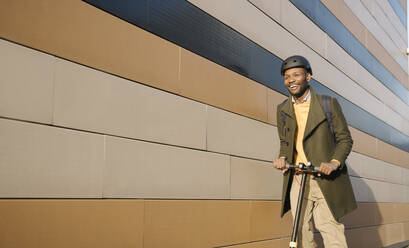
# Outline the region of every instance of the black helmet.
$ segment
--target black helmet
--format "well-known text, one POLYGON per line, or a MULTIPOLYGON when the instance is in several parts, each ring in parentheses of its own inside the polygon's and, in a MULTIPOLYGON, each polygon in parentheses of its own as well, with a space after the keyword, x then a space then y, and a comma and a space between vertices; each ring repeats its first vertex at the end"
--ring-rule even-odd
POLYGON ((305 68, 312 76, 312 70, 310 65, 307 59, 302 56, 296 55, 289 57, 283 61, 281 68, 281 75, 284 75, 285 70, 292 68, 299 68, 297 67, 305 68))

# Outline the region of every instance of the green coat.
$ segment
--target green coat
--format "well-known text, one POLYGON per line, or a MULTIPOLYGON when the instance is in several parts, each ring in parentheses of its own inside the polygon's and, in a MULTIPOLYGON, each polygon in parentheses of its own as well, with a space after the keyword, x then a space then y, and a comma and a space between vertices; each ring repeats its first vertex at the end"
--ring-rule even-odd
MULTIPOLYGON (((329 176, 323 176, 312 179, 317 181, 332 213, 336 220, 353 210, 357 207, 345 161, 351 150, 353 142, 345 119, 338 101, 333 97, 331 101, 331 114, 336 141, 334 145, 334 143, 330 129, 322 107, 322 98, 310 86, 311 96, 310 109, 308 115, 303 142, 304 151, 307 158, 314 166, 320 166, 321 162, 329 162, 332 158, 341 162, 341 166, 329 176)), ((277 107, 277 123, 280 140, 280 157, 285 157, 290 164, 294 163, 295 138, 297 127, 291 95, 288 100, 277 107), (285 125, 283 122, 282 114, 286 115, 285 125)), ((290 209, 290 189, 292 184, 293 172, 284 174, 282 200, 282 206, 281 217, 290 209)))

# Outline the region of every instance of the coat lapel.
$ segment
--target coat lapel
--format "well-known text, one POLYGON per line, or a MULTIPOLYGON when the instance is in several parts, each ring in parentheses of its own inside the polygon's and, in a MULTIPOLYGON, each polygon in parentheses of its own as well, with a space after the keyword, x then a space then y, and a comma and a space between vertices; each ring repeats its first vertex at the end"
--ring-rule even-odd
POLYGON ((292 99, 291 95, 290 95, 287 100, 285 104, 282 106, 281 111, 283 112, 289 117, 295 120, 295 116, 293 106, 292 99))
POLYGON ((312 88, 310 86, 311 94, 311 100, 310 107, 309 111, 303 140, 310 136, 310 135, 317 126, 326 119, 326 118, 324 113, 318 96, 312 88))

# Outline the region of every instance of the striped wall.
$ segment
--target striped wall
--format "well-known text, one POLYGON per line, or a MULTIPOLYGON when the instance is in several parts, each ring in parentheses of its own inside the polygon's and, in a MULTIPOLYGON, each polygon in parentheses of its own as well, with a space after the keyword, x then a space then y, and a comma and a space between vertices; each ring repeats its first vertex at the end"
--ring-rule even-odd
MULTIPOLYGON (((401 50, 405 48, 407 30, 389 1, 313 1, 351 34, 346 44, 335 38, 296 1, 229 0, 215 1, 182 0, 138 2, 123 13, 119 2, 108 10, 103 1, 53 1, 6 1, 0 4, 0 247, 144 247, 230 247, 245 248, 288 247, 292 216, 279 217, 282 175, 272 167, 272 160, 277 157, 279 147, 276 126, 276 106, 286 98, 278 68, 281 60, 293 54, 302 54, 310 60, 314 73, 314 86, 337 97, 342 104, 354 141, 353 151, 348 158, 350 176, 360 208, 341 219, 346 225, 346 236, 350 247, 384 247, 409 240, 409 107, 407 95, 409 86, 407 58, 401 50), (355 51, 344 48, 350 41, 357 45, 379 63, 370 66, 360 63, 355 51), (181 22, 162 22, 176 12, 197 29, 186 35, 181 22), (217 37, 209 48, 196 43, 201 30, 214 30, 214 33, 204 33, 202 38, 217 37), (371 68, 382 68, 383 74, 376 74, 371 68), (240 63, 228 65, 226 61, 240 63)), ((399 5, 406 12, 406 5, 399 1, 399 5)))

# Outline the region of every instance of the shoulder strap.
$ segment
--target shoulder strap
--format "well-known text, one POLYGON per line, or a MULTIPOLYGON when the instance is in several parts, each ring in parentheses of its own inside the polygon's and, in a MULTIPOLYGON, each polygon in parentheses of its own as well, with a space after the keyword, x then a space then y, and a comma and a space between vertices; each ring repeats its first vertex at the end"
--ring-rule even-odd
POLYGON ((335 139, 334 133, 332 120, 331 115, 331 97, 327 95, 322 95, 322 100, 323 110, 325 114, 327 120, 329 124, 330 130, 333 136, 334 136, 334 141, 335 139))

